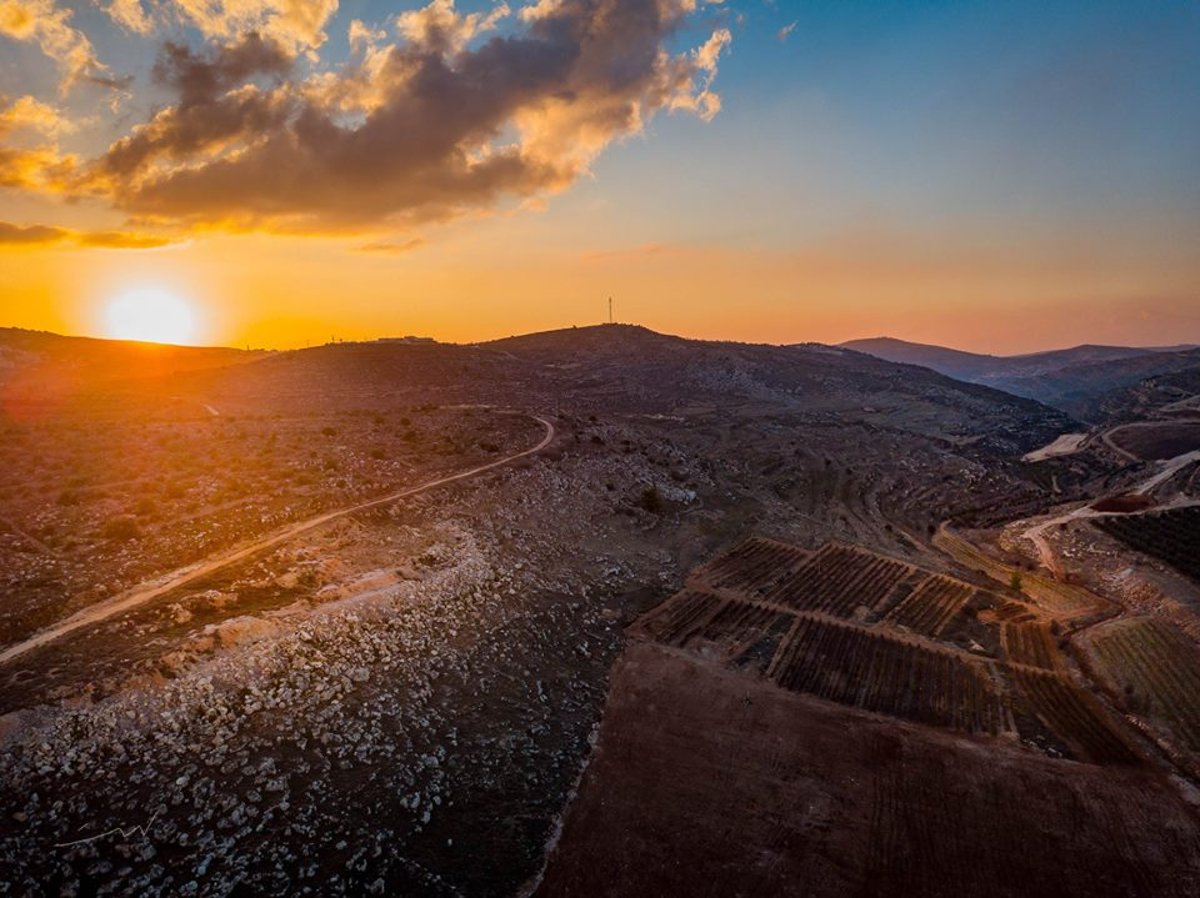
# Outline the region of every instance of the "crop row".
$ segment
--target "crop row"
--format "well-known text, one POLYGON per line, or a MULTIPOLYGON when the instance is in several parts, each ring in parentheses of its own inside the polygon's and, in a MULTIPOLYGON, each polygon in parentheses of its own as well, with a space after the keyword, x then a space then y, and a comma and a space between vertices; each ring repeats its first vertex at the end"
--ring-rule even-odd
POLYGON ((927 578, 908 596, 887 614, 887 621, 930 636, 938 636, 949 621, 961 608, 974 592, 974 588, 960 581, 939 575, 934 575, 927 578))
POLYGON ((874 712, 967 732, 996 734, 1003 726, 1004 714, 1001 700, 981 666, 950 653, 934 650, 868 631, 802 616, 779 650, 768 673, 783 687, 874 712))
POLYGON ((654 609, 638 623, 638 628, 656 641, 670 645, 682 645, 692 634, 705 625, 721 606, 725 600, 711 593, 693 589, 685 589, 654 609))
POLYGON ((771 540, 755 537, 744 541, 697 570, 694 577, 709 588, 738 590, 749 596, 754 596, 769 590, 775 581, 804 562, 811 554, 805 550, 771 540))
POLYGON ((774 588, 764 596, 767 601, 803 611, 819 611, 846 618, 850 617, 859 606, 876 607, 885 601, 891 591, 913 570, 903 563, 844 546, 826 545, 797 570, 782 577, 774 588))
POLYGON ((1037 621, 1011 622, 1004 625, 1004 647, 1007 658, 1011 661, 1049 670, 1057 670, 1062 668, 1062 657, 1058 649, 1049 624, 1037 621))
POLYGON ((1095 698, 1058 674, 1031 670, 1027 668, 1009 667, 1011 674, 1029 709, 1070 748, 1079 759, 1099 763, 1120 763, 1137 764, 1140 760, 1138 755, 1108 721, 1106 714, 1095 698))
POLYGON ((1145 710, 1165 721, 1180 741, 1192 751, 1200 751, 1200 653, 1188 637, 1165 622, 1149 619, 1132 622, 1094 637, 1093 644, 1097 655, 1106 672, 1123 687, 1134 710, 1145 710))

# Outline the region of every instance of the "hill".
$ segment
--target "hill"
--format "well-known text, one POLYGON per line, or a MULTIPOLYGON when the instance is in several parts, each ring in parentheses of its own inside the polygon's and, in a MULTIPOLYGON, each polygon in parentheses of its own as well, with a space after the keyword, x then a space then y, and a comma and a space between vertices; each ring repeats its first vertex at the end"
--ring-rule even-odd
POLYGON ((1037 400, 1072 415, 1094 420, 1097 398, 1137 383, 1150 376, 1184 369, 1200 364, 1200 351, 1194 346, 1151 348, 1085 345, 1059 350, 1012 356, 992 356, 887 338, 844 342, 843 347, 888 360, 923 366, 960 380, 986 385, 1020 396, 1037 400))
POLYGON ((265 353, 218 347, 195 347, 69 336, 12 328, 0 328, 0 395, 11 412, 17 408, 52 404, 123 381, 150 381, 188 372, 239 364, 261 358, 265 353))

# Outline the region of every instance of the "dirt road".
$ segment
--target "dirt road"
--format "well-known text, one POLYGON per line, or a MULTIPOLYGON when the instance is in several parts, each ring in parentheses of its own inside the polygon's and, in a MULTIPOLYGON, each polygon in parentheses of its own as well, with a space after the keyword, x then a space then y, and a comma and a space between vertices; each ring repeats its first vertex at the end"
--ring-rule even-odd
POLYGON ((336 519, 362 511, 392 503, 401 499, 498 468, 541 451, 549 445, 556 435, 554 425, 544 417, 533 415, 545 427, 546 432, 542 440, 534 447, 479 467, 435 480, 371 501, 329 512, 291 525, 273 534, 200 563, 176 571, 107 600, 88 607, 50 627, 0 652, 0 666, 38 647, 54 641, 71 632, 136 607, 164 594, 336 519))

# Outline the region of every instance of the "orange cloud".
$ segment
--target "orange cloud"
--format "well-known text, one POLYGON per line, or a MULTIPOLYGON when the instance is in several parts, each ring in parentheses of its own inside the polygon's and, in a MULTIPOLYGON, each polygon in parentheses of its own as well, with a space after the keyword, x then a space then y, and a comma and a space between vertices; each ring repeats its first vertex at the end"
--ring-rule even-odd
POLYGON ((399 243, 389 242, 374 242, 362 245, 356 249, 361 252, 401 255, 411 252, 427 244, 426 239, 417 237, 399 243))
POLYGON ((65 92, 81 81, 88 80, 108 86, 118 86, 108 73, 108 68, 98 60, 93 46, 85 34, 71 26, 72 10, 59 8, 52 0, 0 0, 0 35, 28 43, 36 43, 44 54, 57 62, 63 74, 60 89, 65 92))
POLYGON ((171 244, 172 240, 164 236, 116 231, 77 231, 45 225, 19 225, 0 221, 0 248, 7 246, 53 245, 75 245, 81 247, 120 249, 145 249, 162 247, 171 244))
MULTIPOLYGON (((117 207, 143 219, 184 226, 305 233, 376 231, 491 209, 507 198, 528 200, 567 188, 612 141, 639 132, 660 109, 685 110, 710 119, 720 107, 712 86, 718 59, 731 36, 722 28, 695 51, 671 55, 665 46, 696 7, 694 0, 565 0, 537 5, 537 14, 523 15, 524 29, 474 46, 473 40, 511 12, 503 3, 488 13, 459 14, 450 0, 437 0, 396 20, 402 40, 390 45, 360 23, 350 31, 359 58, 345 69, 298 81, 291 67, 292 50, 271 33, 253 34, 203 53, 168 43, 155 72, 179 99, 113 145, 92 168, 92 186, 107 191, 117 207)), ((284 10, 284 3, 229 5, 220 8, 231 15, 251 8, 284 10)), ((214 3, 188 0, 195 15, 215 9, 214 3)))

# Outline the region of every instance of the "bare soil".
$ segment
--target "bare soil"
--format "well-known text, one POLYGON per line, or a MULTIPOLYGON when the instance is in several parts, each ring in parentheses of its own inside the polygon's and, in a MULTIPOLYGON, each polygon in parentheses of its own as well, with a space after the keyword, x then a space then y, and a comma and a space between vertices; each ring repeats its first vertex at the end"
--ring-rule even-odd
POLYGON ((645 643, 631 647, 616 665, 596 749, 537 893, 542 896, 662 894, 695 896, 774 895, 832 896, 861 895, 1029 896, 1034 895, 1194 895, 1200 887, 1200 824, 1195 811, 1161 774, 1143 769, 1105 768, 1042 758, 996 740, 977 740, 895 722, 780 690, 763 680, 645 643))

